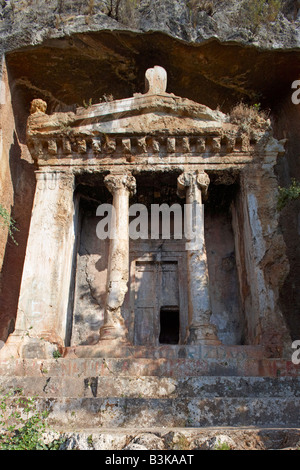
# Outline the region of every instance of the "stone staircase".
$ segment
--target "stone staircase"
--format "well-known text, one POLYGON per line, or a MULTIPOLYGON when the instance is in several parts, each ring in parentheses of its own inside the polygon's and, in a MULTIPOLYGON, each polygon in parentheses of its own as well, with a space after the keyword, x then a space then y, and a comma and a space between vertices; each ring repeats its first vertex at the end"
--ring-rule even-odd
MULTIPOLYGON (((83 355, 82 351, 69 351, 64 357, 56 359, 24 359, 1 361, 0 366, 0 387, 2 395, 9 390, 22 389, 23 396, 35 396, 38 406, 49 411, 49 425, 61 430, 95 429, 99 432, 104 429, 122 430, 129 429, 143 430, 168 428, 193 429, 219 427, 243 427, 300 428, 300 368, 289 361, 261 358, 259 348, 218 348, 210 347, 200 354, 191 347, 185 347, 184 354, 171 347, 153 351, 131 348, 129 357, 75 357, 75 353, 83 355)), ((124 355, 125 351, 118 351, 110 356, 124 355)))

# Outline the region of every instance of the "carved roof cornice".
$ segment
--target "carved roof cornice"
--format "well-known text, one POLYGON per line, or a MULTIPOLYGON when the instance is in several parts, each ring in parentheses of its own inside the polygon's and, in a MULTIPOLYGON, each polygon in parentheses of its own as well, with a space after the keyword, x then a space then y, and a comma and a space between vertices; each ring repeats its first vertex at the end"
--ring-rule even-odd
MULTIPOLYGON (((41 100, 34 100, 27 127, 27 143, 33 157, 40 166, 74 165, 78 166, 120 164, 128 162, 137 165, 200 163, 233 165, 247 162, 266 151, 266 145, 272 137, 267 131, 243 132, 238 125, 230 123, 228 117, 219 111, 214 111, 204 105, 165 92, 166 79, 160 67, 155 67, 148 77, 151 82, 145 95, 137 94, 130 98, 97 104, 84 108, 79 108, 74 112, 45 114, 45 103, 41 100)), ((278 153, 278 148, 269 148, 269 153, 278 153)))

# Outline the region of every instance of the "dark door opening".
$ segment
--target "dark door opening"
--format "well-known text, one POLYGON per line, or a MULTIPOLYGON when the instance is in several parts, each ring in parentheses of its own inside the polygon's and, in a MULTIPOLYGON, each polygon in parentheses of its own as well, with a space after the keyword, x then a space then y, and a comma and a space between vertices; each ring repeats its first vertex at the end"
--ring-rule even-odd
POLYGON ((179 309, 175 307, 162 307, 160 311, 160 329, 159 344, 178 344, 179 342, 180 324, 179 309))

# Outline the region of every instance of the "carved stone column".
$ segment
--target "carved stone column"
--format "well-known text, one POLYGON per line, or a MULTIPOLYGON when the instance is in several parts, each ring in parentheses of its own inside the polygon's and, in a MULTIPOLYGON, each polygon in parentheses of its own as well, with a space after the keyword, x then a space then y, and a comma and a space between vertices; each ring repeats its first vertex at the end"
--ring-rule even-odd
POLYGON ((35 357, 39 358, 52 357, 53 350, 64 346, 68 327, 69 294, 74 256, 75 236, 74 218, 75 210, 73 199, 73 188, 74 177, 72 173, 45 170, 36 172, 37 183, 28 239, 20 292, 15 331, 8 339, 6 345, 1 352, 9 357, 35 357))
POLYGON ((134 177, 127 172, 122 174, 110 174, 106 176, 104 181, 106 186, 113 196, 113 205, 114 209, 113 216, 113 233, 110 240, 108 271, 107 294, 104 320, 104 324, 100 330, 100 340, 111 340, 126 341, 127 332, 121 312, 121 310, 128 287, 129 273, 129 198, 135 193, 136 187, 136 182, 134 177))
POLYGON ((189 335, 187 339, 187 344, 220 344, 216 332, 216 327, 210 323, 211 309, 209 290, 209 283, 205 242, 204 233, 204 214, 202 200, 202 196, 206 196, 210 180, 206 172, 184 172, 178 178, 178 196, 186 198, 185 214, 186 224, 185 232, 187 240, 187 260, 188 282, 189 324, 189 335))

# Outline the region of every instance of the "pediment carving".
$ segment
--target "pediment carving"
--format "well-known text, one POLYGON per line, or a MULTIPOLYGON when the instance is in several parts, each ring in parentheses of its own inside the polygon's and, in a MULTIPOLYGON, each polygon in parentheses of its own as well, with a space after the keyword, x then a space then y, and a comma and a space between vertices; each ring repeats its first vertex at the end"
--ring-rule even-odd
POLYGON ((166 72, 160 66, 146 71, 146 86, 148 91, 144 94, 136 94, 130 98, 92 105, 87 108, 79 108, 74 112, 47 114, 43 111, 46 107, 39 104, 37 113, 36 106, 32 106, 33 111, 28 120, 27 135, 27 143, 33 157, 39 165, 58 165, 63 164, 79 166, 119 163, 132 163, 136 165, 159 164, 183 164, 187 162, 194 163, 229 164, 246 163, 250 161, 259 153, 266 151, 270 153, 279 151, 269 143, 270 137, 263 129, 251 134, 243 132, 238 125, 230 123, 227 115, 217 110, 212 110, 206 106, 166 92, 166 72))

